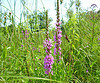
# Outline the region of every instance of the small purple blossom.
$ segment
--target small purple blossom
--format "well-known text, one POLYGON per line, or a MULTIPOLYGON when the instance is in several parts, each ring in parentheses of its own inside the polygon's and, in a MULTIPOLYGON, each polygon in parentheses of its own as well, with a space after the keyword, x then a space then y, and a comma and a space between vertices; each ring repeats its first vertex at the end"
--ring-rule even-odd
POLYGON ((21 49, 23 46, 24 45, 21 45, 21 49))
POLYGON ((22 33, 24 36, 24 31, 22 29, 22 33))
POLYGON ((60 50, 61 50, 60 46, 59 49, 60 50))
POLYGON ((61 55, 61 52, 59 52, 59 55, 61 55))
POLYGON ((52 76, 53 75, 53 71, 51 71, 52 76))
MULTIPOLYGON (((98 38, 98 41, 100 41, 100 38, 98 38)), ((100 45, 100 42, 99 43, 100 45)))
POLYGON ((86 71, 88 74, 88 69, 86 71))
MULTIPOLYGON (((61 30, 57 30, 59 31, 57 32, 61 34, 63 32, 61 30)), ((62 36, 61 35, 61 37, 62 37, 62 36)))
POLYGON ((54 34, 54 41, 56 41, 56 36, 54 34))
POLYGON ((49 52, 46 50, 45 52, 48 54, 49 52))
POLYGON ((62 35, 60 33, 57 35, 59 40, 60 38, 61 40, 62 35))
POLYGON ((43 44, 44 49, 47 45, 47 40, 45 39, 43 43, 43 44))
POLYGON ((54 55, 58 54, 56 52, 56 48, 54 48, 54 55))
POLYGON ((23 29, 22 32, 23 34, 23 29))
POLYGON ((60 59, 62 59, 60 55, 59 58, 60 59))
POLYGON ((27 34, 28 34, 26 29, 25 32, 27 34))
POLYGON ((57 23, 59 22, 55 23, 55 24, 60 26, 61 22, 57 23))

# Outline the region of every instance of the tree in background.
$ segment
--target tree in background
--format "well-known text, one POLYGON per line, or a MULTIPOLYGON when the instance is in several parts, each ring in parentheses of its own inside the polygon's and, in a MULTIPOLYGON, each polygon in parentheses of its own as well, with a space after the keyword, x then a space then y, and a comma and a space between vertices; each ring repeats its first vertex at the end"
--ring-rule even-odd
MULTIPOLYGON (((46 29, 46 22, 45 24, 46 20, 46 16, 45 12, 39 12, 38 10, 37 16, 36 18, 35 15, 35 10, 34 13, 29 15, 28 17, 29 19, 28 21, 29 25, 29 29, 30 27, 31 31, 36 30, 38 31, 38 26, 39 27, 39 29, 46 29), (35 21, 37 17, 37 20, 38 18, 37 26, 35 26, 35 22, 37 21, 35 21)), ((50 22, 53 20, 50 18, 49 17, 48 21, 50 27, 50 22)))

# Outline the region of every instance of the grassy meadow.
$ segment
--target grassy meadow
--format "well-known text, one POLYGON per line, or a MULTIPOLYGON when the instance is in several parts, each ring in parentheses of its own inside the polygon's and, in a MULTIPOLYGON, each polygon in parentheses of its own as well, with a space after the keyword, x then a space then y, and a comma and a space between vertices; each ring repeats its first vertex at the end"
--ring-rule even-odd
MULTIPOLYGON (((21 16, 19 19, 20 21, 17 25, 15 18, 16 17, 17 18, 15 10, 12 11, 5 6, 1 4, 0 3, 0 7, 1 7, 7 10, 7 12, 0 12, 0 64, 0 83, 100 83, 100 10, 96 11, 95 8, 96 8, 96 4, 92 4, 91 7, 91 11, 83 11, 80 6, 80 1, 78 0, 70 0, 69 8, 66 9, 66 18, 69 21, 63 20, 63 18, 60 19, 61 25, 60 25, 62 33, 61 41, 62 41, 60 46, 61 48, 61 56, 58 62, 56 58, 59 54, 58 55, 54 55, 54 47, 55 43, 54 38, 55 32, 55 26, 52 27, 51 21, 52 23, 53 19, 49 17, 50 16, 45 14, 47 14, 45 8, 44 8, 43 12, 38 11, 37 9, 30 14, 27 14, 27 11, 31 11, 32 10, 28 9, 25 3, 25 0, 21 0, 21 3, 24 9, 22 10, 25 11, 20 13, 24 16, 24 21, 21 21, 21 16), (51 73, 47 74, 45 74, 44 64, 44 60, 46 56, 46 48, 43 47, 43 43, 47 35, 46 30, 47 32, 47 27, 51 27, 48 32, 49 37, 52 41, 51 54, 54 58, 54 62, 52 65, 53 76, 51 73), (75 4, 76 14, 72 9, 73 4, 75 4)), ((61 5, 65 3, 64 2, 63 0, 55 0, 60 2, 59 6, 61 7, 61 5)), ((37 8, 37 0, 35 0, 35 5, 37 8)), ((57 11, 56 8, 57 8, 55 5, 55 11, 57 11)), ((14 9, 17 6, 15 5, 14 5, 14 9)), ((14 4, 18 2, 15 3, 15 0, 14 0, 14 4)), ((57 4, 56 1, 55 4, 57 4)), ((9 5, 11 5, 10 2, 9 5)))

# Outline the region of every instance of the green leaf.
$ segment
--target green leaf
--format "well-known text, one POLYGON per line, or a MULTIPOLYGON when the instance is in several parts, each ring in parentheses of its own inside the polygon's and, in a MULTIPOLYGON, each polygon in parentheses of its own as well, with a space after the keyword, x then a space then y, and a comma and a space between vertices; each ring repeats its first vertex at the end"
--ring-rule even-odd
POLYGON ((3 53, 3 58, 4 60, 7 56, 7 46, 4 46, 3 53))
POLYGON ((93 62, 92 63, 90 66, 92 69, 92 67, 96 61, 96 60, 93 62))
POLYGON ((33 77, 21 76, 0 76, 1 77, 14 78, 18 79, 16 78, 20 79, 18 78, 28 79, 41 80, 45 80, 54 82, 63 83, 68 83, 66 82, 60 81, 49 79, 45 78, 33 77))

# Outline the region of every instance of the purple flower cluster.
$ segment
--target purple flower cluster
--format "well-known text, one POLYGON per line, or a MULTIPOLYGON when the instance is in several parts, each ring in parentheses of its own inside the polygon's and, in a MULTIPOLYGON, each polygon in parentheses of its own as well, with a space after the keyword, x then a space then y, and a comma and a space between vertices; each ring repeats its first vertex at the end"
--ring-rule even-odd
POLYGON ((27 30, 25 30, 25 35, 24 33, 23 29, 22 32, 23 36, 24 34, 26 38, 29 37, 29 34, 27 30))
POLYGON ((55 45, 54 51, 54 55, 57 55, 58 52, 60 56, 61 54, 61 48, 60 47, 61 43, 61 39, 62 35, 61 36, 62 31, 59 29, 61 28, 60 25, 62 23, 57 23, 55 24, 59 26, 56 26, 56 34, 54 36, 54 41, 56 42, 55 45))
POLYGON ((53 59, 54 60, 53 56, 50 54, 48 56, 47 54, 44 60, 44 68, 46 69, 45 74, 49 74, 50 71, 53 76, 53 71, 51 71, 52 67, 53 62, 54 63, 53 59))
POLYGON ((46 69, 45 74, 49 74, 50 71, 53 76, 53 71, 51 71, 52 67, 53 62, 54 63, 53 59, 54 60, 53 56, 51 54, 51 50, 50 50, 53 45, 52 46, 52 42, 51 39, 45 39, 44 42, 44 47, 48 48, 46 50, 46 52, 47 54, 44 60, 44 68, 46 69))
POLYGON ((24 31, 22 29, 22 33, 24 36, 24 31))
POLYGON ((29 37, 29 35, 27 34, 29 34, 27 30, 25 30, 25 37, 29 37))
POLYGON ((34 48, 33 46, 33 50, 36 50, 35 46, 34 48))
POLYGON ((44 41, 44 45, 43 43, 44 47, 48 47, 46 48, 50 50, 53 45, 52 44, 53 41, 49 38, 50 39, 45 39, 44 41))

